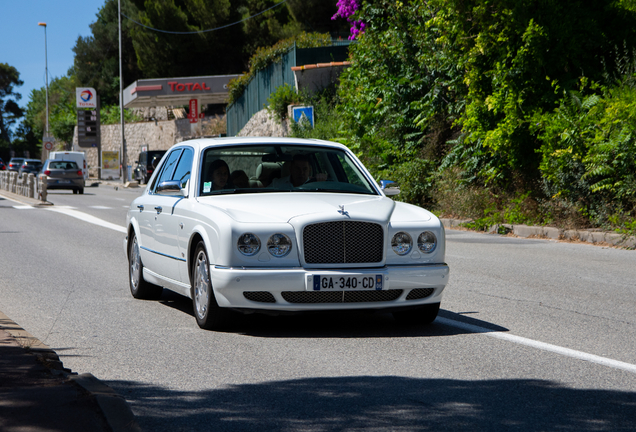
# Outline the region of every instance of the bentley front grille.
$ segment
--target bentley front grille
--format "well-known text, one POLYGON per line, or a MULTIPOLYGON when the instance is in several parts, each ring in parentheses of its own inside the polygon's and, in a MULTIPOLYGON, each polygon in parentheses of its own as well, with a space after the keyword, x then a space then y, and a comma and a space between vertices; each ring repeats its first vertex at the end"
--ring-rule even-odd
POLYGON ((282 292, 283 299, 290 303, 356 303, 379 302, 384 302, 393 301, 399 298, 402 294, 404 290, 398 289, 392 290, 358 291, 292 291, 282 292))
POLYGON ((357 263, 378 263, 382 261, 384 248, 384 233, 381 225, 374 223, 354 221, 335 221, 309 225, 304 228, 303 233, 304 257, 307 264, 334 264, 357 263))
POLYGON ((406 298, 406 300, 413 300, 422 299, 428 297, 432 295, 434 291, 434 288, 418 288, 416 289, 412 289, 409 293, 406 298))

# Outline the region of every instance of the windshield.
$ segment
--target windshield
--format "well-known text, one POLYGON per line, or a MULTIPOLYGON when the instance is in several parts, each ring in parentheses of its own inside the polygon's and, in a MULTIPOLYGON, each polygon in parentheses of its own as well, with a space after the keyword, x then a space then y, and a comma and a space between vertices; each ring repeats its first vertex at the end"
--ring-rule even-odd
POLYGON ((345 152, 339 149, 281 144, 227 147, 212 147, 205 150, 202 159, 200 189, 200 196, 221 194, 242 193, 294 192, 327 192, 377 195, 374 188, 352 158, 345 152))

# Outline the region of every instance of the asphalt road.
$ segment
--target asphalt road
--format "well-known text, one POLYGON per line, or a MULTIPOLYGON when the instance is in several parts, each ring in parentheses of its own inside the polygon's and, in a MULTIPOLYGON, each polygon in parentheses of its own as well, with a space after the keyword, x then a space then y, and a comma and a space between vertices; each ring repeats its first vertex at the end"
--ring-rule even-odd
POLYGON ((198 329, 189 300, 164 290, 161 301, 138 301, 130 296, 127 280, 127 265, 122 244, 126 205, 142 191, 103 186, 87 189, 83 196, 58 191, 50 194, 51 208, 28 208, 0 198, 0 310, 57 351, 66 366, 79 373, 90 372, 127 398, 143 429, 149 431, 232 430, 314 431, 515 430, 636 431, 636 252, 579 244, 447 230, 447 260, 452 270, 439 318, 429 327, 401 327, 387 314, 330 314, 276 317, 259 315, 239 316, 227 332, 209 332, 198 329))

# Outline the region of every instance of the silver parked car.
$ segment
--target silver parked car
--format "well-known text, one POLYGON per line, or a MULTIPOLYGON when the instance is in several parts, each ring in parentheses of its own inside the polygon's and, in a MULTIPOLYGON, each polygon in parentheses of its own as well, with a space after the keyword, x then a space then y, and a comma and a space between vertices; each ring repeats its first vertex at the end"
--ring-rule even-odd
POLYGON ((45 161, 41 171, 44 176, 48 190, 55 189, 72 189, 74 194, 83 194, 85 184, 82 169, 78 167, 77 163, 73 161, 53 160, 50 159, 45 161))

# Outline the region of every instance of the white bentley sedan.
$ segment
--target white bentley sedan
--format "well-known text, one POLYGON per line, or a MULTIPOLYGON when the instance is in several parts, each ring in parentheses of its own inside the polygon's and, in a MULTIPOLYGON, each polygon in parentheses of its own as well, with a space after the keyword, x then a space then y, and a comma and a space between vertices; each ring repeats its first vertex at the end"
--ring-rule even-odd
POLYGON ((378 309, 391 311, 397 320, 412 323, 430 323, 436 318, 449 273, 445 258, 445 231, 438 218, 424 209, 387 198, 390 189, 382 189, 352 152, 342 145, 326 141, 280 138, 222 138, 190 140, 173 146, 164 156, 142 195, 133 202, 127 214, 127 235, 124 245, 128 260, 130 289, 134 298, 147 299, 159 298, 164 287, 192 299, 196 321, 201 328, 212 329, 222 327, 232 311, 294 312, 324 310, 378 309))

